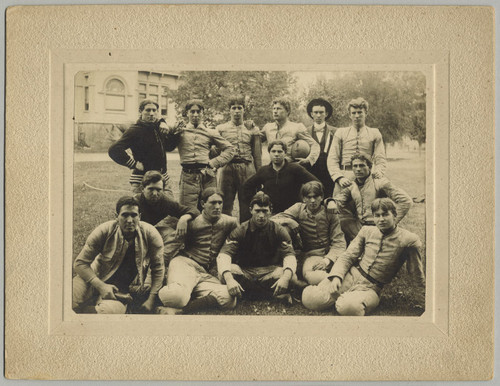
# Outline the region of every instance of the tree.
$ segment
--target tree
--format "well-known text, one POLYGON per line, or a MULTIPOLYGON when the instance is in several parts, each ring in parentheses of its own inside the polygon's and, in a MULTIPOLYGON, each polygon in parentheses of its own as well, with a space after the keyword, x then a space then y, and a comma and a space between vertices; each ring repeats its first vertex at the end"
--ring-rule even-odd
POLYGON ((295 90, 295 79, 291 73, 282 71, 186 71, 181 74, 181 84, 176 91, 170 91, 171 97, 177 102, 179 114, 187 101, 191 99, 201 99, 205 107, 205 118, 216 123, 229 119, 227 102, 232 95, 245 95, 247 102, 246 119, 253 119, 259 127, 272 120, 271 106, 273 98, 280 97, 286 97, 291 100, 293 106, 298 106, 295 90))
POLYGON ((329 80, 320 79, 307 90, 303 97, 307 100, 319 97, 325 97, 333 105, 333 113, 329 123, 337 127, 351 125, 347 109, 347 104, 352 98, 362 97, 369 102, 369 110, 366 125, 379 128, 383 136, 385 143, 394 143, 406 135, 419 141, 419 145, 425 141, 425 76, 418 72, 338 72, 329 80))

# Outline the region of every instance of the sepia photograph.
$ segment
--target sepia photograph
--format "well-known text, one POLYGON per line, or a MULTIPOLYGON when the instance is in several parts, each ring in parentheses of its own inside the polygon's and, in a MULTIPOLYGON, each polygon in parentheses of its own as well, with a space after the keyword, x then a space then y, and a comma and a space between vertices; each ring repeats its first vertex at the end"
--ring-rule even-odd
POLYGON ((5 302, 5 378, 34 380, 333 381, 486 380, 493 376, 494 276, 494 171, 489 162, 494 158, 494 11, 491 7, 283 5, 153 5, 19 6, 6 11, 5 302))
POLYGON ((420 316, 425 310, 425 246, 426 74, 416 71, 170 71, 136 69, 79 71, 74 79, 74 119, 72 128, 74 133, 73 250, 73 310, 78 313, 126 313, 248 315, 343 315, 420 316))

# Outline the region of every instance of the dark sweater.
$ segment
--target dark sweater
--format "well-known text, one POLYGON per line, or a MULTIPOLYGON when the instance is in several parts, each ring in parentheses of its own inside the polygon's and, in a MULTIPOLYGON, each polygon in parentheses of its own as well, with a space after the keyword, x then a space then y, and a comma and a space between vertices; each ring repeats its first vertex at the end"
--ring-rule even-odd
POLYGON ((159 121, 151 123, 138 120, 135 124, 131 125, 129 129, 125 131, 121 138, 109 147, 108 154, 118 164, 134 169, 134 174, 143 174, 147 171, 152 170, 156 170, 163 174, 166 172, 166 156, 165 152, 175 149, 175 142, 159 130, 159 124, 163 121, 159 121), (136 162, 141 162, 144 166, 144 171, 135 170, 136 162), (133 155, 132 159, 126 152, 127 149, 131 149, 133 155))
POLYGON ((243 198, 245 213, 241 213, 241 221, 245 221, 250 218, 249 205, 252 198, 258 190, 263 190, 266 194, 270 196, 273 208, 273 213, 277 213, 282 212, 297 202, 300 202, 300 190, 303 184, 313 180, 318 181, 317 178, 297 163, 290 163, 285 159, 285 164, 280 171, 276 171, 271 164, 261 167, 256 174, 249 178, 243 185, 243 198))
POLYGON ((273 221, 269 221, 267 225, 262 228, 253 227, 250 220, 241 224, 239 227, 232 231, 220 253, 231 256, 233 262, 243 268, 250 267, 261 267, 275 265, 281 266, 285 257, 289 255, 295 255, 294 251, 292 247, 290 237, 285 229, 281 226, 273 221))
POLYGON ((190 208, 170 199, 163 195, 156 203, 152 204, 148 203, 145 198, 143 193, 134 196, 138 199, 140 206, 141 220, 150 224, 155 225, 164 218, 168 216, 179 218, 185 214, 190 214, 194 220, 199 214, 199 211, 194 208, 190 208))

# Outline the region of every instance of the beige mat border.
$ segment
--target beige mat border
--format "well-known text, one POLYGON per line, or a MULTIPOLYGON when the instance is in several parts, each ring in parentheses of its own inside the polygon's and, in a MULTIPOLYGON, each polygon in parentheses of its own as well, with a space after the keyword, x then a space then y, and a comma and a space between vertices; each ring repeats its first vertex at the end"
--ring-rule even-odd
POLYGON ((326 26, 331 41, 324 40, 325 30, 289 38, 293 28, 282 19, 282 13, 308 24, 312 7, 241 6, 19 7, 8 14, 7 35, 6 237, 6 374, 10 377, 88 379, 375 379, 487 379, 492 372, 493 220, 492 168, 475 169, 493 162, 492 13, 490 8, 442 7, 382 7, 326 7, 315 7, 320 20, 339 23, 326 26), (71 211, 72 133, 65 132, 72 113, 63 107, 71 103, 73 73, 86 66, 134 65, 139 64, 169 63, 167 69, 250 69, 335 70, 414 68, 425 72, 432 85, 427 122, 429 128, 435 128, 427 144, 427 197, 436 200, 427 202, 427 253, 432 262, 428 282, 427 311, 421 318, 370 317, 362 318, 216 316, 167 318, 158 322, 158 316, 101 316, 98 323, 88 316, 74 315, 67 304, 68 250, 71 251, 71 211), (151 44, 138 25, 122 27, 113 36, 111 26, 119 17, 144 23, 159 33, 156 50, 134 50, 151 44), (205 31, 191 19, 208 13, 218 29, 205 31), (244 45, 237 21, 254 26, 254 33, 244 45), (179 29, 145 22, 158 19, 158 14, 179 25, 179 29), (395 34, 403 18, 419 32, 395 34), (351 30, 341 23, 359 18, 366 30, 351 30), (346 40, 362 38, 364 48, 349 49, 346 40), (302 42, 317 41, 322 51, 312 51, 302 42), (187 25, 198 38, 182 40, 187 25), (35 237, 32 243, 23 242, 26 232, 35 237), (182 42, 182 49, 173 50, 172 42, 182 42), (390 19, 393 25, 380 27, 379 22, 390 19), (34 224, 19 221, 30 216, 36 220, 34 224), (220 38, 232 31, 233 41, 220 38), (32 110, 26 111, 26 102, 34 101, 32 110), (21 111, 26 114, 24 120, 14 119, 21 111), (93 20, 95 30, 89 29, 88 21, 93 20), (71 21, 74 32, 66 30, 71 21), (271 20, 278 23, 266 28, 271 20), (453 210, 448 214, 448 201, 453 210))

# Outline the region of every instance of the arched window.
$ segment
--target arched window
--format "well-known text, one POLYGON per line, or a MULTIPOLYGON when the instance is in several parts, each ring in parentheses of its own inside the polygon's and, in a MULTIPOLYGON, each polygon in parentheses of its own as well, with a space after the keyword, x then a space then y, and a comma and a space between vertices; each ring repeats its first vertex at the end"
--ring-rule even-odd
POLYGON ((120 80, 116 78, 113 78, 106 82, 105 89, 105 109, 115 111, 125 111, 125 87, 124 83, 120 80))

